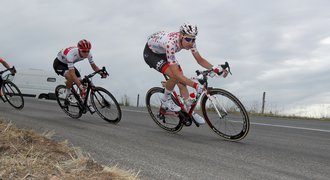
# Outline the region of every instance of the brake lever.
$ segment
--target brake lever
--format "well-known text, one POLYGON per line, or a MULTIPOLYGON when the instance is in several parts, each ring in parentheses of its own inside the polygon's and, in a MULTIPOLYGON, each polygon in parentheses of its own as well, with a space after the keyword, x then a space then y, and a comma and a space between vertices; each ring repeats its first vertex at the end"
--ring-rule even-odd
MULTIPOLYGON (((227 70, 232 76, 231 70, 230 72, 230 67, 228 62, 224 62, 226 63, 220 66, 225 70, 227 69, 227 70)), ((222 71, 218 74, 220 75, 224 72, 222 71)))
MULTIPOLYGON (((107 76, 109 75, 108 72, 107 72, 105 67, 103 66, 101 71, 103 71, 101 72, 107 76)), ((101 75, 101 78, 107 78, 105 77, 101 75)))

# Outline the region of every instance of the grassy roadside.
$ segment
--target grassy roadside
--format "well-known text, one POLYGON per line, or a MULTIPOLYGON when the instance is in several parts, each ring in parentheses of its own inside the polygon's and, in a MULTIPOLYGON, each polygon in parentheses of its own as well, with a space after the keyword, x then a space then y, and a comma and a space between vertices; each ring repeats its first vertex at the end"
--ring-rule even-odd
POLYGON ((138 173, 130 170, 123 170, 116 167, 109 167, 101 165, 96 162, 88 155, 77 148, 69 147, 68 142, 57 142, 51 139, 52 133, 39 134, 31 130, 25 130, 16 128, 13 124, 4 120, 0 119, 0 180, 5 179, 49 179, 54 180, 89 179, 106 180, 104 179, 125 180, 139 180, 138 173))

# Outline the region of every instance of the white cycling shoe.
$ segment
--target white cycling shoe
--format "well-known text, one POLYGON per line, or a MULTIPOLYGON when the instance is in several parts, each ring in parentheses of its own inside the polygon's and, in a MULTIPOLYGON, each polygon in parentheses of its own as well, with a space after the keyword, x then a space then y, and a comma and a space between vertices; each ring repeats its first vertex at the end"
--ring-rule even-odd
POLYGON ((205 122, 204 118, 195 112, 194 113, 193 111, 192 116, 196 122, 200 125, 206 124, 205 123, 205 122))
POLYGON ((175 104, 172 99, 168 99, 164 101, 165 100, 161 99, 161 107, 165 109, 167 111, 177 112, 181 110, 181 107, 175 104))

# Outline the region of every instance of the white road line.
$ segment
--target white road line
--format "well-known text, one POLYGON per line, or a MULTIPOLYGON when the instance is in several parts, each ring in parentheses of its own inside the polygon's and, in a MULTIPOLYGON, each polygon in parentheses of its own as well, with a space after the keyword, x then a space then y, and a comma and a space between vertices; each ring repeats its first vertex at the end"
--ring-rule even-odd
MULTIPOLYGON (((317 129, 313 128, 309 128, 299 127, 294 126, 278 125, 270 124, 262 123, 258 123, 250 122, 250 124, 257 125, 265 126, 278 127, 286 128, 295 129, 306 130, 313 131, 326 132, 330 133, 330 130, 317 129)), ((145 114, 149 113, 146 111, 132 110, 126 109, 122 109, 124 111, 133 112, 142 113, 147 113, 145 114)))
POLYGON ((326 132, 330 132, 330 130, 326 130, 320 129, 311 128, 297 127, 293 126, 277 125, 270 124, 260 123, 255 123, 251 122, 251 124, 265 126, 280 127, 284 128, 297 129, 305 130, 314 131, 326 132))
POLYGON ((149 113, 146 111, 132 110, 128 109, 122 109, 122 111, 134 112, 143 113, 149 113))

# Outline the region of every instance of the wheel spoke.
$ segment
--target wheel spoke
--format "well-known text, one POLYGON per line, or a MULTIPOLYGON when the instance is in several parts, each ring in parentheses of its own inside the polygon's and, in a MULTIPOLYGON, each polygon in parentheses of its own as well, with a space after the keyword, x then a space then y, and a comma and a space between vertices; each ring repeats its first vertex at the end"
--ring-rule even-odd
POLYGON ((204 96, 202 101, 202 105, 203 113, 205 117, 208 124, 214 132, 223 137, 229 140, 233 141, 237 141, 243 139, 247 134, 249 130, 249 120, 248 115, 244 107, 239 100, 230 93, 226 91, 219 89, 213 89, 208 96, 204 96))
POLYGON ((91 94, 91 102, 99 116, 103 119, 111 123, 118 123, 121 119, 121 110, 119 105, 117 101, 113 95, 110 92, 103 88, 99 87, 95 87, 95 88, 91 94))
POLYGON ((69 97, 66 97, 66 90, 67 92, 66 86, 62 85, 58 85, 55 90, 55 94, 57 99, 57 101, 62 110, 68 115, 73 118, 80 118, 82 114, 82 112, 79 107, 78 101, 76 99, 72 93, 69 97), (67 101, 69 103, 64 103, 67 101))
POLYGON ((17 109, 22 109, 24 106, 24 100, 22 95, 20 91, 17 86, 13 83, 9 81, 5 81, 3 85, 2 90, 3 90, 6 101, 12 106, 17 109))
POLYGON ((147 93, 146 98, 146 104, 150 115, 156 124, 163 129, 167 131, 175 133, 181 130, 183 126, 178 116, 178 114, 174 113, 167 112, 161 109, 161 98, 163 95, 164 89, 155 87, 155 88, 150 89, 147 93))

